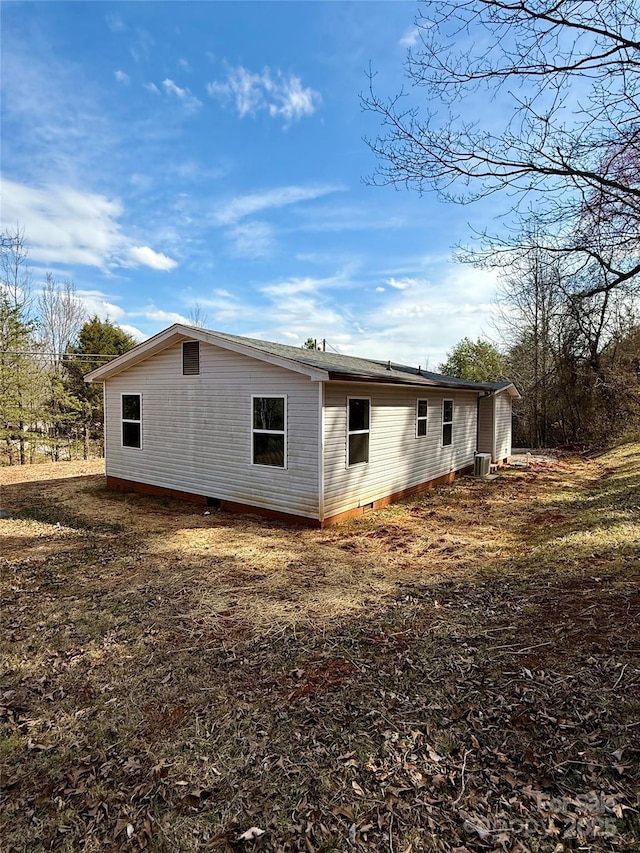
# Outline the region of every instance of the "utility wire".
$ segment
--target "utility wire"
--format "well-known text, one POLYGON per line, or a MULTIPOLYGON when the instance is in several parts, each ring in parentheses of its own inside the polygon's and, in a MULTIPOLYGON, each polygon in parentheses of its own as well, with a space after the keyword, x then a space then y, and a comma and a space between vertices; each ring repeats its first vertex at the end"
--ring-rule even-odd
POLYGON ((64 359, 78 358, 79 359, 96 359, 111 360, 117 358, 119 355, 112 355, 92 353, 67 353, 49 352, 40 350, 34 351, 21 350, 17 351, 7 350, 1 350, 0 354, 17 355, 34 355, 51 356, 64 359))

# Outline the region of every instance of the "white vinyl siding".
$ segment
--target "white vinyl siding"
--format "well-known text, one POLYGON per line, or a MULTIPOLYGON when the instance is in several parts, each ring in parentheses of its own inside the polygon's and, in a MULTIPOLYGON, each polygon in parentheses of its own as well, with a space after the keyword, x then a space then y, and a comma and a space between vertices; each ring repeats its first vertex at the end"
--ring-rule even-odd
POLYGON ((511 446, 512 424, 512 400, 508 393, 498 393, 489 397, 480 399, 480 410, 478 444, 478 452, 490 453, 492 462, 497 463, 511 456, 512 450, 511 446))
POLYGON ((494 453, 494 406, 495 396, 480 397, 479 406, 478 448, 478 452, 490 454, 493 462, 495 462, 494 453))
POLYGON ((473 392, 453 392, 446 398, 454 400, 455 436, 453 446, 441 447, 442 423, 442 391, 421 392, 421 399, 428 399, 431 420, 427 436, 416 442, 416 389, 398 387, 361 384, 330 382, 325 388, 324 433, 324 518, 371 502, 473 464, 476 442, 477 394, 473 392), (349 468, 345 466, 345 437, 347 430, 347 397, 371 398, 369 464, 349 468))
POLYGON ((504 393, 496 395, 494 403, 495 422, 494 433, 494 461, 498 462, 510 457, 512 450, 511 446, 512 440, 512 401, 508 394, 504 393))
POLYGON ((317 383, 302 375, 205 343, 200 343, 200 375, 183 378, 182 344, 176 344, 105 382, 107 475, 186 492, 314 518, 318 518, 318 452, 319 396, 317 383), (252 396, 287 398, 287 469, 252 464, 252 396), (140 389, 144 399, 144 451, 133 454, 121 446, 120 394, 132 388, 140 389))

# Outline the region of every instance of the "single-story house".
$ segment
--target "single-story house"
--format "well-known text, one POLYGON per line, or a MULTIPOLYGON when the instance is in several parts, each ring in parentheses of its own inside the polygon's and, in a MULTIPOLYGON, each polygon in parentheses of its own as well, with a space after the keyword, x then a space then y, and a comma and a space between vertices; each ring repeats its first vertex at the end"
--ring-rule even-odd
POLYGON ((511 402, 520 395, 512 383, 476 383, 397 364, 278 344, 176 324, 88 374, 85 380, 104 383, 106 470, 108 487, 146 493, 175 495, 215 507, 300 520, 322 527, 452 479, 473 469, 476 451, 490 453, 494 463, 508 459, 511 452, 511 402))

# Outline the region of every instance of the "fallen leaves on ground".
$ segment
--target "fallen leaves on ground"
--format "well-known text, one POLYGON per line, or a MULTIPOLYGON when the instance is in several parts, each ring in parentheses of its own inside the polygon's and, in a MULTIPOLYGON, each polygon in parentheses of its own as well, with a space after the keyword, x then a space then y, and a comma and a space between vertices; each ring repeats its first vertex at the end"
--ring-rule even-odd
POLYGON ((419 851, 632 851, 640 834, 638 559, 640 555, 640 461, 637 446, 622 448, 603 459, 563 455, 556 464, 503 472, 495 482, 465 480, 335 529, 308 532, 214 511, 210 516, 173 501, 107 493, 97 471, 45 465, 22 482, 13 468, 2 493, 13 517, 0 521, 4 558, 0 755, 3 767, 0 830, 4 851, 315 851, 342 850, 411 853, 419 851))

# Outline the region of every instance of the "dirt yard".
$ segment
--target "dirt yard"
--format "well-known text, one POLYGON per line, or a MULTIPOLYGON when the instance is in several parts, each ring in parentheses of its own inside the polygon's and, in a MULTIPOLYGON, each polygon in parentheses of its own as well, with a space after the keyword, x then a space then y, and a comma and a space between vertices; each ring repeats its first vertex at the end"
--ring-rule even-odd
POLYGON ((624 851, 640 849, 640 784, 640 446, 635 444, 597 458, 563 456, 481 482, 470 478, 325 532, 302 529, 160 499, 106 492, 100 462, 64 463, 1 469, 0 557, 3 565, 0 699, 2 782, 1 851, 342 851, 624 851))

